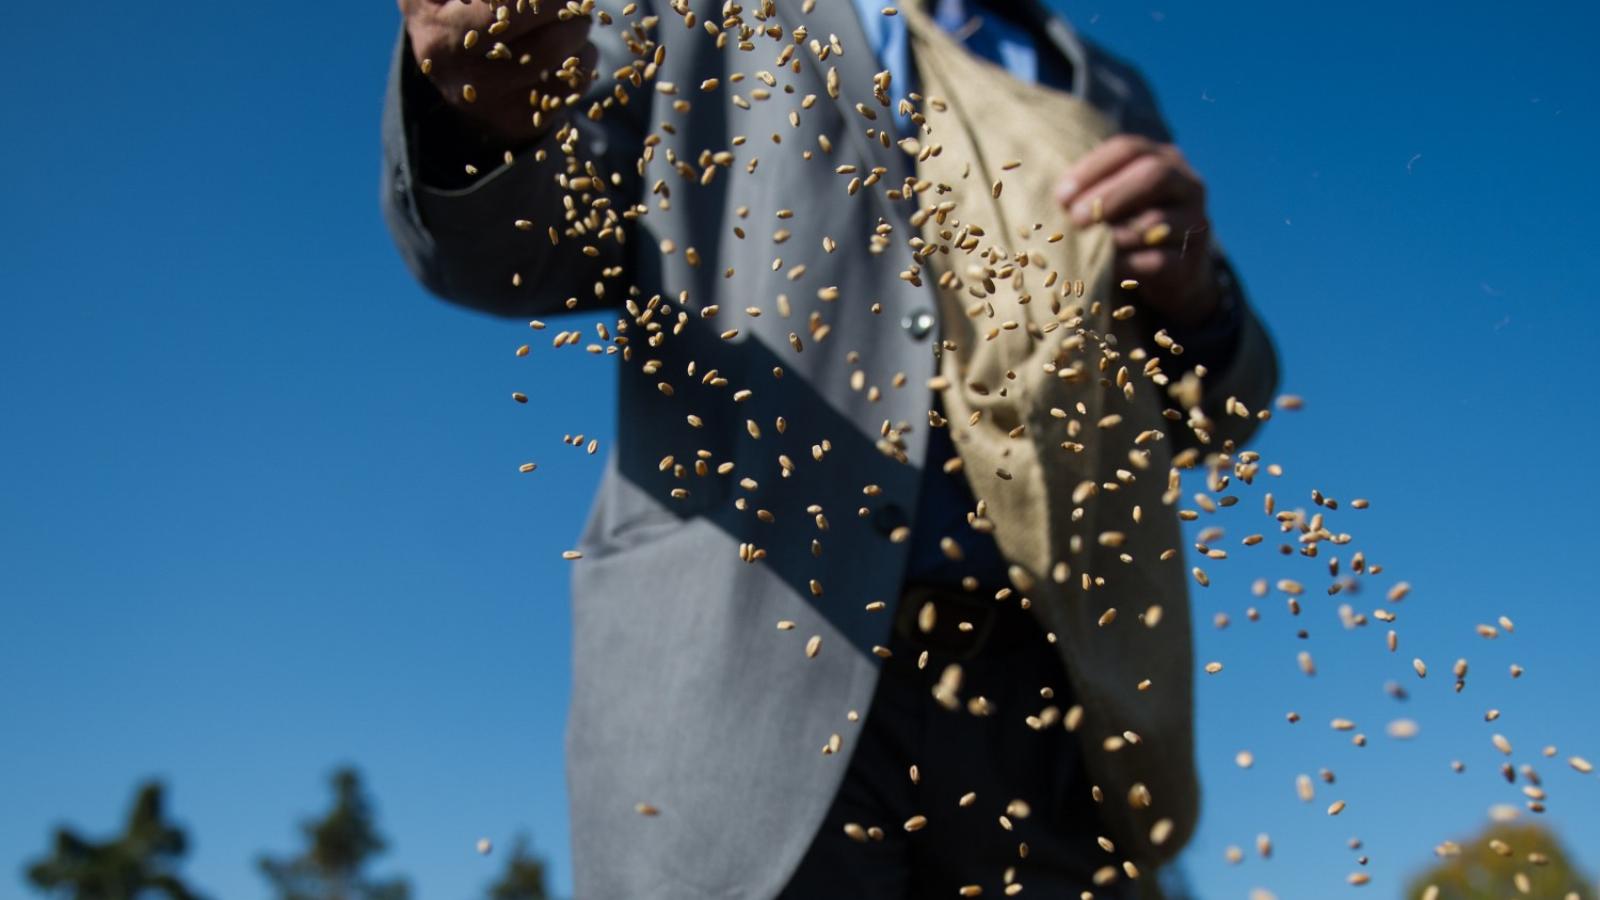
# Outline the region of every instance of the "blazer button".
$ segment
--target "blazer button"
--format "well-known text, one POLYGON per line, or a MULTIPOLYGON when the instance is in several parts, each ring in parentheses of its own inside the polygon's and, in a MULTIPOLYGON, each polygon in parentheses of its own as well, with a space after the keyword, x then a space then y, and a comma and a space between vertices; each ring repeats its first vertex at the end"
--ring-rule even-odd
POLYGON ((897 529, 908 524, 909 520, 905 510, 897 504, 890 503, 880 507, 873 513, 872 520, 874 528, 884 535, 888 535, 897 529))
POLYGON ((936 321, 932 311, 924 308, 916 310, 904 316, 901 321, 902 327, 914 338, 918 340, 924 339, 933 331, 936 321))

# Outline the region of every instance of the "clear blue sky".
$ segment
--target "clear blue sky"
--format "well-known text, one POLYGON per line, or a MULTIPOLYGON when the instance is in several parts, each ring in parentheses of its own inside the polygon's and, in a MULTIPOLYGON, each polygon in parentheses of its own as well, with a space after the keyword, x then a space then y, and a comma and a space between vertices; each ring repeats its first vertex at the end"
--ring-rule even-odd
MULTIPOLYGON (((1 55, 0 251, 0 808, 0 896, 21 894, 20 866, 59 820, 100 831, 117 823, 138 779, 160 775, 196 842, 186 873, 218 898, 264 897, 252 855, 292 847, 294 823, 324 806, 328 769, 352 761, 368 775, 394 848, 386 867, 410 874, 425 899, 472 896, 499 866, 474 854, 473 841, 528 830, 570 888, 561 753, 569 657, 565 562, 600 463, 560 443, 563 432, 610 437, 610 363, 578 353, 512 358, 526 328, 460 311, 426 297, 400 265, 377 214, 378 114, 396 16, 389 4, 87 4, 14 4, 7 53, 1 55), (567 382, 537 413, 506 398, 554 377, 567 382)), ((1211 186, 1214 218, 1283 350, 1286 388, 1309 398, 1306 412, 1270 426, 1258 448, 1289 468, 1277 492, 1302 504, 1309 489, 1373 499, 1371 511, 1342 519, 1374 557, 1417 587, 1402 607, 1403 653, 1383 654, 1379 630, 1342 634, 1325 599, 1303 617, 1323 674, 1310 683, 1296 672, 1294 626, 1274 599, 1256 625, 1242 622, 1251 568, 1236 564, 1196 600, 1201 658, 1228 663, 1200 685, 1201 753, 1209 805, 1186 867, 1204 897, 1241 897, 1258 884, 1287 897, 1339 896, 1354 861, 1345 839, 1365 839, 1376 896, 1391 896, 1438 840, 1471 832, 1490 804, 1520 799, 1493 775, 1495 728, 1516 741, 1519 763, 1545 743, 1600 760, 1595 704, 1594 467, 1595 208, 1600 82, 1592 47, 1600 14, 1580 3, 1252 3, 1065 6, 1080 28, 1143 65, 1188 152, 1211 186), (1326 765, 1339 775, 1311 807, 1294 800, 1293 775, 1326 765), (1272 833, 1277 855, 1228 867, 1222 851, 1272 833), (1357 719, 1374 744, 1358 750, 1326 726, 1332 715, 1357 719), (1483 643, 1471 627, 1503 613, 1517 620, 1516 635, 1483 643), (1381 736, 1396 715, 1418 719, 1422 737, 1402 746, 1381 736), (1446 669, 1458 654, 1474 660, 1468 692, 1453 696, 1446 669), (1401 707, 1380 690, 1386 678, 1408 678, 1413 700, 1401 707), (1434 662, 1427 682, 1408 674, 1411 654, 1434 662), (1236 619, 1223 633, 1202 624, 1221 609, 1236 619), (1231 761, 1245 747, 1259 760, 1247 773, 1231 761), (1334 820, 1322 808, 1342 796, 1351 807, 1334 820)), ((1600 864, 1600 783, 1545 760, 1550 815, 1591 867, 1600 864)))

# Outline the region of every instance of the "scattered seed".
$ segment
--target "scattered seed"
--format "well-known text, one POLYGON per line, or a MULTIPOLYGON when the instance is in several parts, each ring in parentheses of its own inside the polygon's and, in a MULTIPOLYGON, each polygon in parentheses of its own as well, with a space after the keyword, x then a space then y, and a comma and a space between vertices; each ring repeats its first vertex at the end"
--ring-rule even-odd
MULTIPOLYGON (((800 152, 807 161, 817 152, 829 157, 828 168, 850 184, 840 202, 865 202, 862 196, 886 190, 890 201, 912 201, 916 236, 904 236, 899 222, 882 219, 866 236, 871 253, 886 260, 895 258, 896 242, 906 240, 913 253, 900 277, 919 288, 930 281, 969 303, 977 340, 1009 340, 1005 332, 1022 331, 1035 341, 1061 341, 1055 358, 1044 367, 1086 397, 1074 406, 1063 399, 1044 424, 1008 422, 1002 429, 1019 448, 1035 442, 1048 423, 1053 443, 1084 460, 1112 459, 1101 447, 1123 440, 1116 464, 1071 493, 1075 521, 1093 522, 1134 489, 1163 478, 1162 468, 1168 468, 1164 498, 1180 520, 1222 522, 1260 472, 1282 478, 1284 467, 1227 440, 1210 418, 1268 420, 1274 411, 1303 411, 1306 400, 1290 393, 1275 397, 1271 409, 1246 409, 1247 397, 1216 395, 1200 410, 1201 385, 1209 392, 1213 383, 1203 366, 1174 366, 1184 348, 1165 330, 1151 338, 1161 355, 1098 326, 1106 318, 1136 326, 1140 307, 1122 295, 1095 297, 1083 282, 1062 281, 1036 249, 1065 240, 1063 232, 1046 232, 1044 223, 986 231, 953 198, 950 187, 919 175, 895 185, 888 169, 866 159, 842 155, 833 138, 818 133, 814 147, 808 140, 800 152), (1151 427, 1130 404, 1153 394, 1170 406, 1160 427, 1151 427), (1019 315, 996 298, 1008 285, 1033 291, 1012 306, 1033 302, 1029 315, 1019 315), (1205 478, 1204 490, 1196 495, 1191 508, 1182 509, 1182 478, 1205 478), (1053 317, 1033 313, 1048 302, 1053 317), (1099 396, 1099 385, 1105 388, 1106 403, 1088 398, 1099 396), (1189 449, 1173 447, 1181 436, 1189 449), (1091 497, 1106 501, 1097 508, 1091 505, 1091 497)), ((658 24, 653 16, 620 32, 636 58, 613 74, 616 91, 599 91, 602 100, 577 106, 587 74, 580 71, 578 59, 567 60, 549 76, 573 92, 568 97, 539 93, 532 97, 534 123, 566 106, 593 122, 628 102, 624 83, 654 92, 644 103, 669 112, 644 142, 636 171, 642 173, 665 162, 669 174, 640 198, 624 198, 619 192, 627 172, 612 172, 613 161, 589 160, 577 152, 579 134, 576 126, 558 126, 551 147, 530 153, 537 163, 560 162, 553 179, 562 189, 563 216, 512 220, 519 232, 543 232, 552 245, 575 244, 589 258, 605 257, 627 238, 652 232, 626 226, 656 208, 671 209, 685 188, 711 185, 732 195, 749 184, 733 181, 741 172, 754 177, 759 159, 742 150, 743 166, 733 151, 746 145, 745 136, 733 137, 730 146, 690 150, 671 141, 694 102, 723 102, 696 94, 688 87, 698 82, 701 95, 728 88, 727 102, 742 110, 760 109, 759 103, 792 103, 782 112, 792 127, 801 127, 801 110, 812 111, 817 95, 796 96, 796 85, 787 83, 789 73, 800 74, 808 52, 830 97, 841 100, 870 140, 886 148, 895 146, 880 117, 898 100, 886 73, 873 81, 874 96, 855 95, 867 85, 846 86, 830 58, 846 53, 838 36, 807 33, 798 23, 778 24, 768 5, 757 4, 754 14, 733 3, 703 22, 686 4, 668 5, 661 11, 679 16, 698 39, 709 36, 717 48, 753 52, 759 41, 773 40, 778 57, 772 72, 726 73, 724 78, 684 78, 682 85, 664 80, 665 46, 651 36, 658 24)), ((651 378, 665 404, 671 398, 700 397, 694 390, 714 391, 738 404, 752 399, 752 388, 738 383, 746 373, 706 368, 706 357, 677 372, 669 372, 658 347, 718 314, 716 305, 701 305, 688 291, 646 298, 647 291, 623 281, 620 268, 603 270, 593 283, 593 297, 627 312, 599 326, 597 343, 584 344, 587 352, 635 363, 651 378)), ((1276 549, 1284 557, 1312 559, 1329 577, 1276 578, 1275 583, 1296 621, 1298 637, 1309 640, 1315 627, 1317 585, 1326 583, 1327 595, 1355 596, 1360 589, 1385 590, 1371 583, 1383 567, 1368 563, 1362 551, 1341 560, 1354 537, 1342 531, 1339 500, 1313 490, 1308 509, 1290 508, 1267 493, 1261 506, 1268 521, 1242 540, 1243 554, 1270 553, 1267 538, 1277 531, 1276 549)), ((878 370, 848 345, 841 347, 837 320, 780 294, 774 300, 774 315, 754 305, 745 308, 744 325, 774 327, 773 318, 804 318, 770 334, 787 337, 792 351, 801 354, 811 343, 812 355, 829 359, 838 346, 841 366, 864 404, 882 404, 886 411, 875 439, 887 455, 904 463, 912 454, 913 425, 897 420, 901 411, 892 391, 906 386, 908 375, 878 370)), ((1038 598, 1029 594, 1065 585, 1087 596, 1106 589, 1120 590, 1117 566, 1152 567, 1182 557, 1177 546, 1144 550, 1135 532, 1093 530, 1076 537, 1070 548, 1072 556, 1036 572, 1015 565, 1010 568, 1011 587, 995 598, 1028 607, 1038 598)), ((769 483, 764 489, 754 478, 764 467, 740 450, 735 461, 714 459, 712 450, 685 446, 659 460, 660 478, 672 481, 669 497, 687 499, 696 478, 738 483, 732 503, 738 513, 754 512, 754 518, 741 520, 758 529, 786 514, 769 483), (757 497, 770 508, 756 507, 757 497)), ((771 259, 771 272, 797 284, 823 270, 805 252, 833 254, 841 244, 831 236, 803 232, 803 210, 781 209, 774 214, 786 227, 772 236, 791 259, 771 259)), ((767 260, 713 259, 713 253, 680 243, 684 235, 656 235, 645 248, 671 258, 662 264, 709 268, 735 278, 734 262, 742 266, 767 260)), ((976 715, 990 715, 995 709, 983 696, 960 697, 961 669, 953 665, 943 668, 934 694, 941 704, 976 715)), ((1375 620, 1382 622, 1386 647, 1395 653, 1400 643, 1395 613, 1386 608, 1364 612, 1347 603, 1337 608, 1339 624, 1353 631, 1375 620)), ((794 554, 802 560, 821 558, 821 539, 809 533, 810 557, 797 547, 764 547, 754 534, 738 546, 741 560, 751 564, 794 554)), ((1053 706, 1026 716, 1027 723, 1043 730, 1058 720, 1071 732, 1086 724, 1083 706, 1073 705, 1064 714, 1053 706)), ((511 50, 493 40, 510 29, 510 3, 492 4, 494 19, 482 28, 490 38, 489 59, 511 59, 511 50)), ((1508 760, 1500 771, 1511 781, 1520 781, 1530 807, 1541 812, 1545 794, 1530 766, 1516 772, 1508 760)), ((1195 549, 1208 567, 1229 557, 1221 527, 1202 530, 1195 549)), ((595 8, 591 0, 572 0, 561 11, 563 17, 591 19, 600 27, 617 26, 612 13, 595 8)), ((991 198, 1003 197, 1004 186, 992 168, 957 160, 972 177, 972 190, 987 188, 991 198)), ((787 447, 762 451, 766 461, 776 456, 779 471, 770 477, 792 485, 813 467, 797 468, 787 447)), ((901 145, 922 164, 945 151, 932 142, 935 131, 929 126, 901 145)), ((822 309, 843 310, 855 301, 840 286, 808 283, 822 309)), ((944 101, 907 94, 900 109, 921 127, 926 114, 948 109, 944 101)), ((1016 371, 982 386, 985 398, 1014 397, 1028 383, 1016 371)), ((1135 495, 1126 513, 1117 510, 1115 520, 1131 528, 1146 525, 1158 510, 1135 495)), ((1097 621, 1107 640, 1125 640, 1133 635, 1112 628, 1119 614, 1107 601, 1117 594, 1104 594, 1097 621)), ((671 416, 695 430, 718 422, 711 409, 696 402, 696 410, 674 409, 671 416)), ((811 444, 813 466, 821 472, 837 458, 826 440, 808 436, 797 445, 811 444)), ((1139 876, 1133 862, 1104 866, 1094 874, 1096 885, 1139 876)), ((1107 750, 1122 750, 1142 743, 1136 731, 1095 736, 1107 750)), ((1514 634, 1514 623, 1501 615, 1491 624, 1478 624, 1475 632, 1486 640, 1514 634)), ((1143 230, 1139 238, 1147 246, 1164 245, 1173 238, 1171 225, 1161 222, 1143 230)), ((1404 718, 1390 720, 1384 729, 1391 738, 1404 741, 1419 734, 1416 721, 1404 718)), ((884 839, 883 828, 847 822, 844 832, 857 843, 884 839)), ((982 503, 968 521, 976 531, 992 531, 1002 518, 982 503)), ((1009 461, 993 466, 994 477, 1023 484, 1027 470, 1009 461)), ((752 246, 745 232, 752 209, 740 206, 733 229, 742 249, 752 246)), ((1173 820, 1161 817, 1149 829, 1152 844, 1167 842, 1174 829, 1173 820)), ((999 821, 1007 829, 1028 816, 1027 804, 1014 800, 999 821)), ((1146 599, 1138 619, 1149 629, 1162 622, 1162 607, 1146 599)), ((943 555, 955 563, 965 559, 961 544, 952 536, 939 541, 943 555)), ((1350 719, 1335 719, 1332 726, 1361 746, 1367 741, 1350 719)), ((1390 605, 1409 599, 1411 584, 1400 580, 1384 592, 1390 605)), ((586 339, 575 329, 558 333, 552 343, 555 348, 579 346, 586 339)), ((1315 799, 1312 778, 1303 774, 1296 779, 1297 792, 1305 803, 1315 799)), ((935 630, 934 609, 929 604, 918 611, 917 623, 925 633, 935 630)), ((964 438, 961 421, 940 422, 936 413, 929 418, 931 427, 948 427, 956 440, 964 438)), ((1139 785, 1127 798, 1137 809, 1150 806, 1150 792, 1139 785)), ((476 27, 461 35, 463 50, 478 48, 484 37, 476 27)), ((1300 650, 1296 662, 1305 676, 1317 675, 1311 653, 1300 650)), ((904 544, 913 536, 908 524, 889 529, 889 541, 904 544)), ((933 340, 944 353, 957 351, 960 332, 933 340)), ((819 507, 807 511, 819 533, 829 531, 828 518, 819 507)), ((740 329, 718 327, 706 332, 731 342, 741 339, 740 329)), ((975 416, 966 429, 992 428, 999 415, 975 416)), ((1463 690, 1468 667, 1462 659, 1453 668, 1456 691, 1463 690)), ((753 418, 744 418, 750 441, 762 441, 762 429, 753 418)), ((804 644, 807 659, 820 653, 821 635, 812 635, 804 644)), ((1253 767, 1253 753, 1240 749, 1233 759, 1242 770, 1253 767)), ((1575 755, 1567 760, 1578 773, 1592 774, 1592 764, 1575 755)), ((1273 581, 1262 577, 1251 589, 1258 598, 1271 593, 1273 581)), ((1230 613, 1211 609, 1212 622, 1220 629, 1230 626, 1230 613)), ((1197 565, 1190 574, 1199 587, 1210 587, 1211 577, 1197 565)), ((463 102, 476 103, 479 90, 469 83, 459 88, 463 102)), ((844 739, 836 733, 828 738, 823 753, 839 753, 844 739)), ((1091 201, 1091 220, 1104 221, 1104 204, 1098 196, 1091 201)), ((598 441, 576 437, 568 443, 597 454, 598 441)), ((931 393, 951 389, 947 375, 929 380, 931 393)), ((1504 756, 1511 756, 1511 742, 1497 733, 1492 742, 1504 756)), ((809 573, 803 575, 813 597, 822 597, 821 583, 809 573)), ((1009 158, 998 163, 1002 173, 1021 168, 1025 160, 1009 158)), ((1009 870, 1004 879, 1008 897, 1022 888, 1009 870)), ((903 824, 908 832, 924 827, 927 819, 916 815, 903 824)), ((1385 688, 1394 699, 1405 699, 1406 691, 1393 681, 1385 688)), ((1270 838, 1260 835, 1256 847, 1263 857, 1270 855, 1270 838)), ((1428 666, 1418 657, 1411 664, 1418 678, 1426 678, 1428 666)), ((861 298, 876 315, 885 309, 880 298, 861 298)), ((983 889, 975 884, 959 887, 960 896, 978 896, 983 889)), ((869 614, 887 610, 885 601, 870 601, 864 607, 869 614)), ((1224 664, 1213 660, 1202 667, 1207 674, 1221 673, 1224 664)), ((1347 502, 1350 509, 1366 510, 1370 502, 1360 497, 1347 502)), ((642 803, 635 806, 640 815, 656 816, 656 808, 642 803)), ((850 513, 833 510, 834 534, 841 532, 839 520, 850 513)), ((1119 281, 1121 291, 1139 290, 1138 280, 1119 281)), ((789 632, 797 627, 792 620, 779 620, 776 629, 789 632)), ((1328 807, 1328 815, 1338 815, 1346 805, 1341 799, 1328 807)), ((1367 884, 1365 872, 1349 875, 1350 884, 1367 884)), ((1249 622, 1260 621, 1261 613, 1253 606, 1245 613, 1249 622)), ((930 657, 926 650, 917 656, 918 669, 926 668, 930 657)), ((1227 859, 1236 864, 1244 854, 1230 846, 1227 859)), ((578 309, 581 297, 566 298, 566 310, 578 309)), ((812 13, 816 0, 801 0, 802 12, 812 13)), ((1151 678, 1136 681, 1138 691, 1151 690, 1151 678)), ((476 174, 482 159, 464 165, 468 174, 476 174)), ((510 277, 512 287, 523 287, 523 272, 510 277)), ((620 12, 633 17, 638 5, 629 2, 620 12)), ((873 646, 875 656, 890 657, 888 647, 873 646)), ((900 11, 892 5, 881 9, 883 16, 896 16, 900 11)), ((975 804, 975 793, 962 796, 960 806, 975 804)), ((528 394, 512 392, 516 403, 529 403, 528 394)), ((1513 679, 1525 673, 1519 664, 1509 666, 1513 679)), ((531 354, 529 344, 516 348, 518 358, 531 354)), ((1484 719, 1496 722, 1501 710, 1490 709, 1484 719)), ((581 551, 567 550, 563 559, 581 559, 581 551)), ((521 463, 518 472, 534 472, 535 463, 521 463)), ((509 151, 505 163, 525 165, 509 151)), ((423 73, 432 72, 432 60, 421 61, 423 73)), ((1252 900, 1271 897, 1265 890, 1256 890, 1252 900)), ((780 416, 775 430, 784 435, 786 424, 780 416)), ((862 505, 858 515, 871 519, 871 510, 862 505)), ((488 838, 479 841, 479 852, 488 852, 488 838)), ((970 622, 957 622, 958 630, 973 630, 970 622)), ((1182 638, 1188 625, 1186 614, 1179 624, 1182 638)), ((1301 716, 1290 711, 1287 721, 1295 724, 1301 716)), ((1324 781, 1332 784, 1332 773, 1322 769, 1324 781)), ((782 379, 782 368, 773 368, 773 379, 782 379)), ((1040 695, 1047 701, 1054 695, 1048 687, 1040 695)), ((770 448, 775 439, 770 433, 762 445, 770 448)), ((546 326, 536 320, 529 327, 540 331, 546 326)), ((1106 853, 1114 852, 1109 840, 1102 841, 1106 853)), ((776 540, 767 529, 759 540, 776 540)), ((1545 757, 1555 757, 1555 747, 1547 747, 1545 757)), ((787 146, 775 132, 774 145, 787 146)), ((890 492, 884 487, 865 496, 890 492)), ((913 765, 912 782, 921 777, 913 765)), ((1021 188, 1013 183, 1011 198, 1021 188)), ((1095 800, 1104 800, 1096 787, 1095 800)))
POLYGON ((1403 740, 1414 738, 1420 730, 1416 722, 1409 719, 1397 719, 1389 723, 1386 727, 1386 732, 1391 738, 1403 740))

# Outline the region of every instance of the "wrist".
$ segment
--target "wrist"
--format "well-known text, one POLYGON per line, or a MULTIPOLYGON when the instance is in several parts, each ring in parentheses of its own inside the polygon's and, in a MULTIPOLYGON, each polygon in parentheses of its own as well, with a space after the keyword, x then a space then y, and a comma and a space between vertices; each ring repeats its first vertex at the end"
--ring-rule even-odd
MULTIPOLYGON (((436 135, 448 135, 447 145, 475 150, 493 145, 497 155, 507 149, 515 151, 537 142, 562 118, 563 110, 546 111, 535 124, 532 108, 524 104, 503 102, 500 96, 469 97, 467 86, 478 79, 461 69, 459 60, 430 56, 425 43, 419 42, 408 27, 406 34, 407 51, 404 75, 420 126, 436 135)), ((447 56, 457 51, 444 47, 441 52, 447 56)))
POLYGON ((499 168, 507 152, 518 153, 537 142, 547 129, 542 129, 539 134, 505 135, 455 104, 443 84, 428 75, 416 61, 416 53, 409 52, 402 58, 401 87, 404 100, 407 138, 419 182, 437 190, 462 190, 470 187, 486 174, 499 168))
POLYGON ((1219 317, 1222 296, 1215 275, 1215 266, 1208 260, 1200 274, 1193 280, 1176 308, 1166 316, 1169 323, 1175 327, 1192 330, 1202 328, 1219 317))
POLYGON ((1228 263, 1219 255, 1211 253, 1207 280, 1213 296, 1208 316, 1191 322, 1180 322, 1169 319, 1158 319, 1157 325, 1166 329, 1175 342, 1186 349, 1180 359, 1185 369, 1203 365, 1210 371, 1219 371, 1227 367, 1236 350, 1244 319, 1243 299, 1228 263))
POLYGON ((1156 302, 1148 293, 1144 300, 1154 316, 1162 325, 1175 330, 1192 331, 1204 328, 1209 323, 1219 318, 1223 305, 1223 292, 1219 286, 1218 269, 1212 255, 1207 253, 1205 260, 1184 284, 1168 291, 1162 302, 1156 302))

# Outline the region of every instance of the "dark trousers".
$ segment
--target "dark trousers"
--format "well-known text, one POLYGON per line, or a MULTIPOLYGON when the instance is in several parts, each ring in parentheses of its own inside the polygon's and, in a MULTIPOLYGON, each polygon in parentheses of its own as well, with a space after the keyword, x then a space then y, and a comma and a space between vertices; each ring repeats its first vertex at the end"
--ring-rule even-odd
MULTIPOLYGON (((782 896, 783 900, 954 898, 968 885, 980 886, 983 897, 1006 897, 1007 875, 1031 898, 1125 897, 1123 882, 1095 888, 1093 872, 1122 860, 1099 847, 1100 822, 1075 737, 1059 721, 1038 731, 1025 720, 1054 704, 1063 714, 1073 701, 1062 662, 1029 612, 984 597, 986 608, 940 605, 937 632, 930 637, 914 626, 898 628, 842 785, 823 824, 782 896), (951 710, 934 698, 933 687, 951 661, 962 666, 959 709, 951 710), (972 715, 967 703, 978 696, 988 701, 988 715, 972 715), (977 619, 964 647, 955 621, 977 619), (914 816, 926 816, 926 825, 909 833, 904 824, 914 816), (916 659, 927 649, 928 665, 919 671, 916 659), (863 840, 859 829, 882 829, 863 840), (1053 690, 1053 699, 1041 697, 1042 687, 1053 690), (976 797, 965 807, 960 802, 969 792, 976 797), (914 764, 919 774, 914 784, 909 771, 914 764)), ((914 621, 919 600, 908 596, 901 622, 914 621)))

